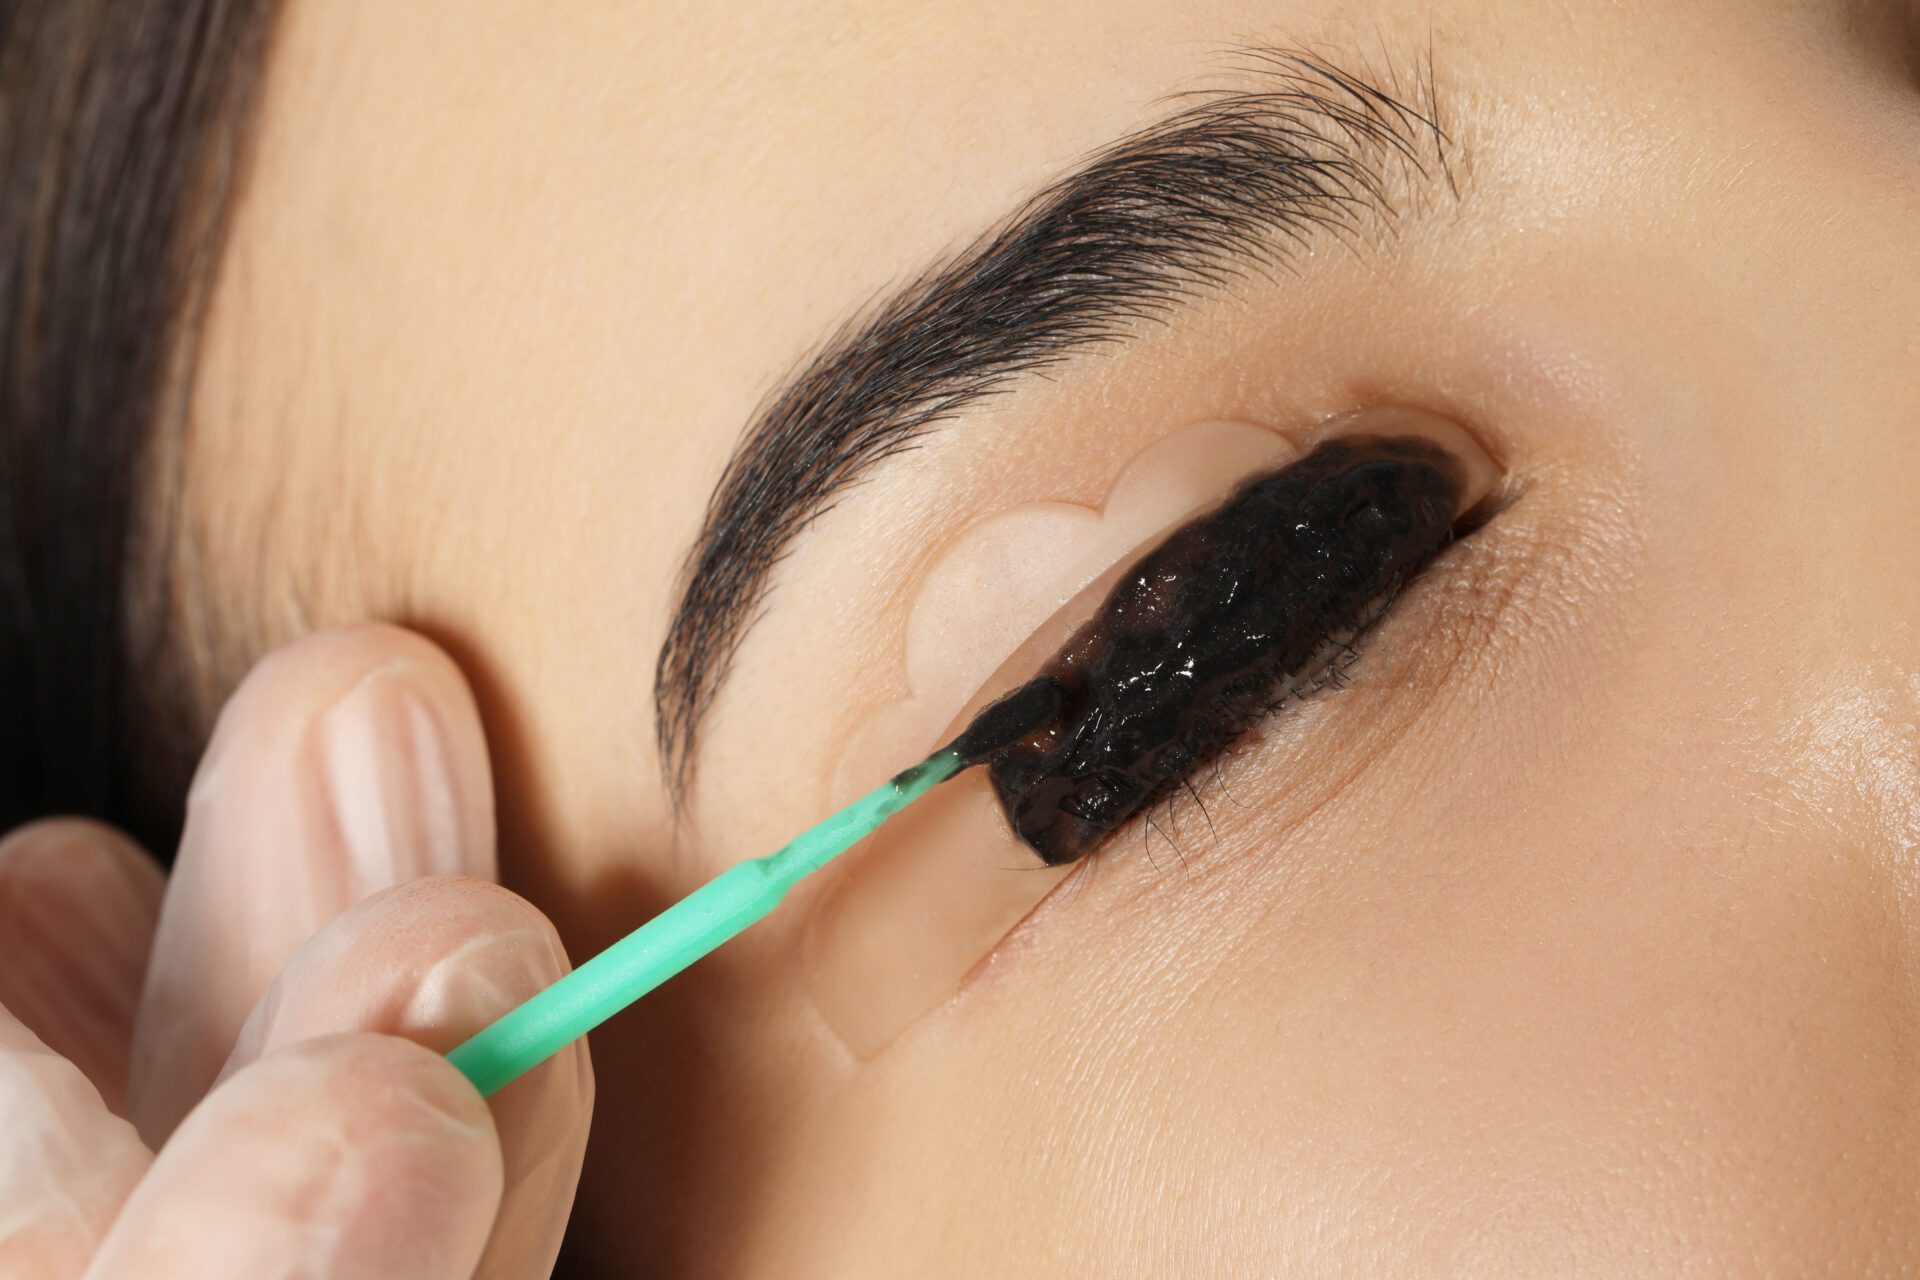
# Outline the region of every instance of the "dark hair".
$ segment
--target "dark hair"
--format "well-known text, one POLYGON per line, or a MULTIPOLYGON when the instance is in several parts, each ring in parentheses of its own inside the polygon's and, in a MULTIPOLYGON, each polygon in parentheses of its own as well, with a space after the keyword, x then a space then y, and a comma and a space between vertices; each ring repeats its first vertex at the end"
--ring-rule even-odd
POLYGON ((182 799, 164 796, 143 773, 141 758, 179 745, 182 700, 164 688, 148 618, 165 617, 167 532, 146 498, 166 490, 161 468, 182 422, 197 317, 211 288, 275 10, 275 0, 0 0, 0 829, 49 811, 86 813, 120 823, 161 850, 169 850, 182 799))

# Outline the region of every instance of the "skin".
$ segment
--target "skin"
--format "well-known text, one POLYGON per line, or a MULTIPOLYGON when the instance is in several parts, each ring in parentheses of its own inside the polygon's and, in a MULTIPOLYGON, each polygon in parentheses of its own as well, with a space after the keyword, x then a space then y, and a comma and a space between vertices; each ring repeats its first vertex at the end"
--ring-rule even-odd
MULTIPOLYGON (((568 1249, 582 1267, 665 1275, 1872 1274, 1917 1266, 1920 605, 1910 586, 1920 414, 1920 71, 1911 6, 1892 4, 1209 4, 630 8, 365 3, 291 4, 274 50, 257 156, 200 349, 184 466, 181 635, 210 709, 258 655, 310 629, 376 617, 419 628, 472 682, 492 764, 502 879, 548 916, 577 961, 736 859, 770 849, 823 814, 848 742, 904 696, 904 618, 936 549, 998 509, 1031 502, 1097 504, 1124 463, 1157 436, 1213 419, 1302 431, 1329 413, 1395 400, 1469 423, 1518 499, 1394 606, 1347 689, 1300 704, 1230 762, 1208 833, 1190 819, 1176 859, 1125 840, 1043 902, 943 1004, 869 1058, 846 1052, 797 978, 811 894, 594 1036, 600 1095, 568 1249), (1380 250, 1320 245, 1302 270, 1266 275, 976 410, 848 495, 797 544, 706 728, 694 789, 676 820, 652 746, 650 674, 682 558, 727 455, 770 386, 875 294, 948 254, 1107 139, 1158 118, 1166 94, 1223 82, 1222 48, 1251 42, 1308 47, 1406 86, 1431 53, 1461 194, 1411 202, 1380 250)), ((246 1016, 242 991, 206 1019, 215 1045, 246 1016)))

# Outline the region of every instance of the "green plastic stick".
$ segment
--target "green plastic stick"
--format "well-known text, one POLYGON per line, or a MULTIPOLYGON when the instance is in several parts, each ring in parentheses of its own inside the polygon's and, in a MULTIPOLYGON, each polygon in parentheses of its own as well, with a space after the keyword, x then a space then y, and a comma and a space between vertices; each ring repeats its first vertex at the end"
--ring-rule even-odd
POLYGON ((742 862, 708 882, 547 989, 525 1001, 451 1051, 449 1058, 485 1096, 492 1094, 771 912, 796 882, 821 867, 960 768, 961 754, 950 746, 815 825, 772 854, 742 862))

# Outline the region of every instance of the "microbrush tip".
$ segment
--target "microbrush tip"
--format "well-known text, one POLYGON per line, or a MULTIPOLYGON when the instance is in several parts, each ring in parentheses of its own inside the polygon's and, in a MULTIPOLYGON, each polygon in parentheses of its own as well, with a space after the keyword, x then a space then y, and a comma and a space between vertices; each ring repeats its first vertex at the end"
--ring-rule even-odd
POLYGON ((996 752, 1027 737, 1059 711, 1063 693, 1058 681, 1048 676, 1039 676, 1007 693, 980 711, 946 750, 956 756, 960 769, 981 763, 996 752))

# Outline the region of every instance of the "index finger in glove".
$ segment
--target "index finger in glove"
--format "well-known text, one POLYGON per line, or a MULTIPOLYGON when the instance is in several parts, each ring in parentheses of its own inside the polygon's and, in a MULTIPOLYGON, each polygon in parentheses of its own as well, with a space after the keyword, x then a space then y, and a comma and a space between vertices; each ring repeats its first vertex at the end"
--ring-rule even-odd
POLYGON ((491 780, 479 718, 472 695, 454 664, 427 640, 394 627, 367 626, 312 635, 275 653, 256 667, 224 710, 190 791, 186 827, 163 905, 136 1023, 129 1094, 130 1113, 150 1143, 157 1145, 214 1081, 249 1010, 293 952, 341 911, 380 889, 421 876, 457 873, 492 879, 495 867, 491 780))

